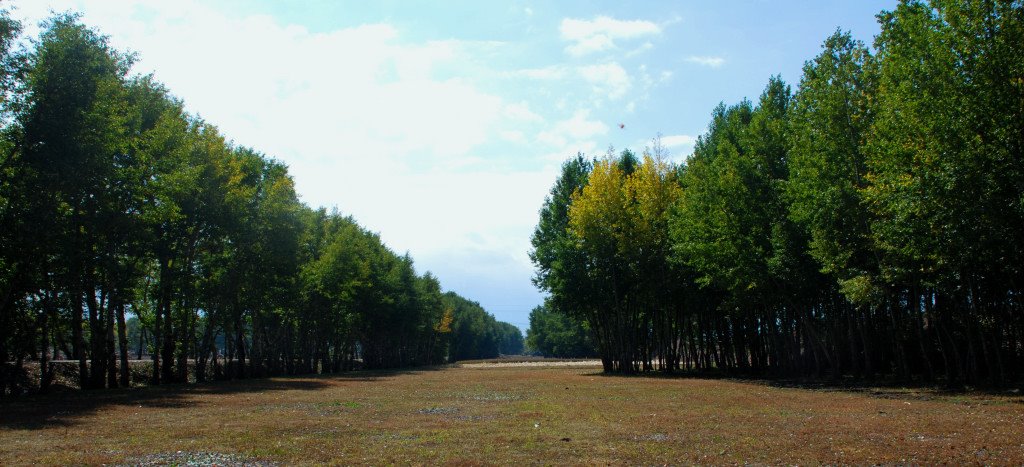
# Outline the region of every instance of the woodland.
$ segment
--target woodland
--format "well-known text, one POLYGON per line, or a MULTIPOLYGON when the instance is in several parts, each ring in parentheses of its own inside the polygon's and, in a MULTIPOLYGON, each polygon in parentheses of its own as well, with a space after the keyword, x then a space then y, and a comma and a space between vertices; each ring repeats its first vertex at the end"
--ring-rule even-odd
POLYGON ((840 29, 824 40, 820 53, 807 62, 795 88, 773 76, 758 99, 715 107, 707 130, 682 164, 670 164, 657 138, 641 156, 627 150, 593 159, 581 155, 566 162, 544 205, 532 241, 537 285, 550 294, 546 304, 533 313, 527 341, 567 349, 588 341, 608 373, 688 371, 785 377, 883 379, 941 382, 950 386, 1015 384, 1024 377, 1024 7, 1019 1, 902 1, 894 10, 877 15, 881 30, 870 47, 840 29))
POLYGON ((417 270, 410 255, 396 253, 349 215, 301 203, 285 163, 227 139, 215 126, 190 113, 153 75, 132 75, 134 56, 112 49, 107 38, 72 14, 56 14, 44 23, 40 37, 23 41, 21 23, 0 15, 0 396, 46 391, 54 384, 57 365, 73 364, 75 387, 90 389, 420 366, 530 352, 559 357, 598 357, 605 373, 691 372, 764 377, 915 381, 960 386, 1012 387, 1024 379, 1024 6, 1018 1, 906 0, 878 16, 880 32, 869 45, 840 29, 824 40, 820 53, 806 62, 798 84, 772 76, 758 99, 717 106, 691 154, 674 164, 657 138, 640 155, 628 149, 593 158, 580 154, 566 161, 543 206, 531 242, 536 284, 548 298, 532 312, 525 342, 516 326, 498 321, 477 303, 443 289, 437 277, 417 270), (131 351, 148 362, 145 375, 132 374, 131 351))
POLYGON ((91 389, 136 385, 404 367, 522 352, 522 337, 517 327, 498 321, 475 302, 443 290, 436 276, 415 271, 412 257, 391 251, 377 235, 336 210, 314 209, 300 202, 285 163, 227 140, 214 125, 186 112, 182 102, 152 76, 129 74, 135 57, 112 49, 106 37, 68 13, 50 17, 37 41, 19 41, 22 27, 5 12, 0 17, 0 123, 0 396, 48 390, 56 377, 55 360, 71 360, 76 367, 74 386, 91 389), (133 377, 129 355, 148 358, 150 374, 133 377))

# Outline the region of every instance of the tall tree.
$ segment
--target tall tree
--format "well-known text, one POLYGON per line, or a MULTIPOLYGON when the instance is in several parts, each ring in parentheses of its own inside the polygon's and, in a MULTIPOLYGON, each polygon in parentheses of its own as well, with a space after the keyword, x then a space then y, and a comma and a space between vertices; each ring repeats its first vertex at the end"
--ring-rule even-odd
POLYGON ((18 117, 22 131, 19 151, 27 173, 31 173, 32 184, 26 191, 34 194, 31 208, 49 216, 33 227, 39 231, 53 233, 59 237, 48 243, 56 264, 66 265, 66 270, 57 273, 58 288, 68 297, 74 357, 79 361, 79 376, 82 387, 102 387, 108 361, 104 322, 111 292, 103 277, 116 262, 116 239, 104 236, 108 222, 119 221, 127 214, 118 207, 118 196, 126 196, 119 188, 131 189, 123 170, 130 162, 123 160, 129 145, 124 80, 131 60, 110 48, 105 37, 79 23, 77 16, 55 16, 46 23, 38 47, 29 59, 29 69, 25 79, 26 105, 18 117), (83 319, 87 312, 91 346, 86 347, 83 319), (91 352, 91 377, 86 361, 91 352))
POLYGON ((1024 37, 1024 7, 1015 1, 976 2, 935 0, 931 1, 904 1, 893 11, 880 15, 882 30, 875 43, 879 57, 877 113, 865 148, 872 184, 863 190, 874 214, 871 227, 874 241, 885 253, 883 271, 886 281, 908 285, 911 317, 934 307, 935 318, 954 347, 948 368, 959 370, 951 376, 975 381, 983 377, 997 383, 1013 372, 1003 362, 1020 360, 1020 349, 1007 343, 1019 339, 1020 319, 1019 307, 1006 303, 1006 297, 1020 287, 1024 222, 1020 193, 1022 185, 1022 111, 1021 72, 1024 63, 1019 50, 1024 37))

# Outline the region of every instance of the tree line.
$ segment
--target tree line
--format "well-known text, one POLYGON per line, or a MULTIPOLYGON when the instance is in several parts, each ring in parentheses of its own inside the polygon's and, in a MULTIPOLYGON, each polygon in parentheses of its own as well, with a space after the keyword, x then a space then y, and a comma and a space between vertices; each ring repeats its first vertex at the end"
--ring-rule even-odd
POLYGON ((683 164, 669 164, 657 140, 640 158, 628 150, 590 161, 581 155, 567 162, 544 204, 532 241, 537 285, 549 293, 549 310, 587 324, 607 372, 710 370, 773 375, 945 380, 951 384, 1005 384, 1024 375, 1024 6, 1012 1, 904 0, 893 10, 878 14, 881 31, 870 48, 840 30, 825 40, 820 55, 805 63, 797 90, 773 76, 758 101, 716 106, 707 129, 683 164))
POLYGON ((545 304, 534 307, 529 316, 529 325, 525 341, 526 352, 547 357, 562 358, 592 358, 598 355, 590 330, 586 322, 565 313, 561 313, 545 304))
POLYGON ((488 332, 491 340, 522 338, 514 327, 496 321, 475 304, 473 312, 490 318, 484 325, 464 324, 482 319, 462 312, 465 300, 452 292, 442 293, 437 277, 416 272, 411 257, 391 252, 376 234, 336 211, 310 208, 299 201, 284 163, 226 140, 216 127, 185 111, 181 102, 151 76, 130 75, 134 57, 111 48, 106 37, 80 23, 74 14, 55 15, 44 23, 39 39, 20 46, 21 25, 4 12, 0 17, 0 226, 0 395, 18 393, 33 385, 44 391, 53 382, 55 357, 76 360, 80 388, 130 386, 128 321, 132 321, 152 363, 149 383, 343 371, 357 367, 380 368, 441 363, 452 357, 490 356, 490 350, 466 343, 488 332), (26 361, 38 365, 38 381, 27 381, 26 361))
POLYGON ((517 355, 523 353, 524 341, 521 331, 515 326, 509 323, 498 321, 475 301, 471 301, 452 292, 446 292, 443 298, 448 309, 452 310, 453 321, 451 327, 451 345, 449 350, 452 360, 464 360, 494 358, 503 355, 517 355))

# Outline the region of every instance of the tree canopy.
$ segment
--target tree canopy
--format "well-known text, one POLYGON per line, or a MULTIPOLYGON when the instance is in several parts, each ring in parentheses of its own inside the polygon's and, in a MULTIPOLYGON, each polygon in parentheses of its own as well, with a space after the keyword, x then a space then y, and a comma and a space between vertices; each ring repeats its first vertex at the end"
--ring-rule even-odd
POLYGON ((523 338, 516 327, 497 321, 476 304, 443 290, 436 276, 416 271, 411 256, 393 253, 376 234, 336 211, 311 208, 300 202, 285 163, 227 140, 213 125, 185 112, 182 103, 152 76, 130 75, 133 57, 111 48, 107 38, 69 14, 56 15, 43 24, 41 36, 24 48, 15 45, 21 25, 0 13, 0 109, 4 117, 0 140, 0 327, 0 395, 19 393, 32 386, 45 391, 54 378, 53 359, 75 359, 81 388, 130 386, 129 345, 152 360, 149 383, 340 371, 359 367, 380 368, 441 363, 449 359, 521 352, 523 338), (24 360, 39 362, 39 380, 28 381, 24 360))
POLYGON ((820 55, 807 62, 795 92, 778 77, 770 78, 760 99, 715 107, 707 132, 699 137, 692 154, 677 166, 662 160, 658 143, 638 160, 629 150, 589 161, 580 156, 566 163, 543 207, 533 242, 538 286, 548 292, 550 308, 536 313, 540 323, 548 312, 580 321, 596 344, 607 372, 691 369, 776 374, 943 379, 951 384, 1002 384, 1024 377, 1024 316, 1020 296, 1024 210, 1022 160, 1024 7, 1011 1, 906 0, 878 17, 882 29, 871 49, 840 30, 825 40, 820 55))

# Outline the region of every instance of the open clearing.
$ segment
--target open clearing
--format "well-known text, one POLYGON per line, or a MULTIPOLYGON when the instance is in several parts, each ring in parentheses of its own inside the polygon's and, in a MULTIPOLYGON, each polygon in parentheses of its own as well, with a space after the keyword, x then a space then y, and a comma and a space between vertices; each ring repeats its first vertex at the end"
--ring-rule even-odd
POLYGON ((921 389, 875 388, 846 390, 790 388, 763 383, 715 379, 603 376, 598 368, 509 366, 385 372, 358 372, 340 376, 271 379, 83 393, 69 392, 0 402, 0 464, 126 463, 181 464, 191 461, 225 465, 247 463, 395 463, 514 464, 543 462, 555 464, 662 463, 972 463, 1019 464, 1024 462, 1024 399, 1018 394, 954 394, 921 389))

